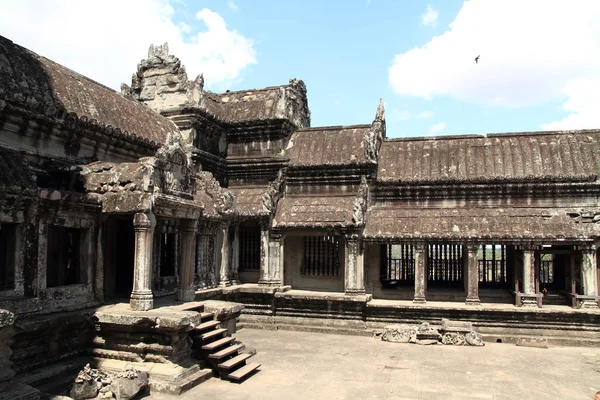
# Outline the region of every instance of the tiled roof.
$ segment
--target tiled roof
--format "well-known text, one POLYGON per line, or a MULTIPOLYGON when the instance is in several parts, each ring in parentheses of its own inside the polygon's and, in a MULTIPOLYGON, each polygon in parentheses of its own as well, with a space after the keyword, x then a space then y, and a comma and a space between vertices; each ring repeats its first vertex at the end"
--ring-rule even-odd
POLYGON ((364 142, 365 135, 372 129, 371 125, 357 125, 353 126, 344 126, 303 129, 293 133, 286 150, 285 154, 290 160, 290 167, 305 167, 366 164, 368 160, 365 155, 364 142))
POLYGON ((574 181, 595 180, 600 170, 600 131, 595 130, 580 131, 546 132, 510 134, 476 135, 468 136, 391 140, 386 140, 382 145, 378 167, 378 181, 383 182, 391 182, 403 184, 440 182, 513 181, 574 181))
POLYGON ((367 211, 366 223, 364 234, 365 238, 422 240, 431 239, 467 239, 480 240, 491 239, 498 240, 525 239, 536 240, 541 239, 556 240, 584 238, 600 234, 600 225, 596 223, 580 223, 576 216, 581 214, 581 209, 523 208, 469 208, 451 209, 447 208, 433 209, 398 207, 374 206, 367 211))
POLYGON ((232 208, 235 213, 248 216, 255 216, 266 213, 263 210, 263 195, 268 191, 268 185, 261 185, 249 187, 229 187, 228 190, 234 195, 234 199, 232 208))
POLYGON ((273 227, 341 227, 354 225, 353 216, 354 202, 356 198, 356 194, 342 195, 322 195, 287 196, 279 200, 276 216, 273 222, 273 227))
POLYGON ((152 142, 161 145, 165 143, 169 134, 177 131, 177 127, 168 119, 154 112, 142 104, 126 98, 117 92, 50 60, 13 43, 0 35, 0 98, 29 109, 55 117, 60 115, 73 114, 80 118, 84 117, 98 125, 110 126, 131 139, 152 142))
POLYGON ((281 86, 259 89, 231 92, 220 93, 204 92, 205 100, 203 104, 207 110, 229 122, 238 122, 252 120, 262 120, 280 118, 277 114, 276 109, 277 103, 280 97, 280 90, 281 86))

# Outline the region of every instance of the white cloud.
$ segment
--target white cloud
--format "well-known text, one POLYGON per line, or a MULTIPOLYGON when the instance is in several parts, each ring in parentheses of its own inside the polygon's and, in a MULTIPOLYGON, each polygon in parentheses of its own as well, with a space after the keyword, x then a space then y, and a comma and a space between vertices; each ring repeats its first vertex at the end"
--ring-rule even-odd
POLYGON ((442 132, 446 127, 446 123, 444 122, 440 122, 435 124, 430 127, 429 132, 430 134, 434 134, 442 132))
POLYGON ((597 87, 600 74, 600 2, 595 0, 561 1, 533 0, 471 0, 465 2, 455 19, 444 34, 434 37, 425 45, 395 56, 389 71, 389 82, 396 93, 428 99, 438 96, 448 96, 465 101, 509 107, 529 106, 552 101, 565 101, 563 108, 571 113, 564 120, 551 123, 543 127, 575 128, 600 125, 600 113, 590 111, 600 104, 600 90, 590 90, 597 87), (477 65, 473 59, 478 55, 482 55, 477 65))
POLYGON ((238 12, 239 10, 239 6, 238 8, 237 4, 232 1, 228 1, 228 3, 227 3, 230 10, 234 12, 238 12))
POLYGON ((17 2, 0 12, 0 24, 3 36, 17 43, 106 85, 118 90, 121 82, 130 83, 131 74, 135 72, 137 63, 147 56, 148 45, 168 42, 171 53, 179 57, 185 66, 190 80, 204 72, 207 88, 216 87, 220 89, 239 79, 244 69, 257 62, 252 40, 229 28, 219 14, 207 9, 200 10, 196 16, 198 20, 194 27, 173 21, 174 7, 166 0, 109 0, 93 2, 85 2, 77 0, 58 0, 50 2, 29 0, 17 2))
POLYGON ((416 118, 421 119, 426 119, 431 117, 435 114, 433 112, 429 111, 424 111, 416 115, 416 118))
POLYGON ((423 25, 434 25, 436 22, 439 15, 439 12, 430 5, 427 5, 426 11, 421 17, 421 21, 423 25))

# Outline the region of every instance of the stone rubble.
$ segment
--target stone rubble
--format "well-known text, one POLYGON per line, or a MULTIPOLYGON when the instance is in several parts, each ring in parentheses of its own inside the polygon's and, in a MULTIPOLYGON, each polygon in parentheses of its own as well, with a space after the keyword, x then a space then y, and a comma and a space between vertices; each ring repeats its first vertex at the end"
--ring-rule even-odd
POLYGON ((470 322, 451 321, 446 319, 442 319, 442 323, 439 329, 430 326, 428 322, 424 322, 419 326, 415 326, 403 324, 387 325, 380 334, 381 340, 386 341, 400 343, 413 343, 421 345, 432 345, 437 344, 461 346, 484 346, 483 340, 480 334, 474 331, 470 322))
POLYGON ((130 364, 126 365, 122 371, 116 373, 106 372, 91 368, 88 363, 79 373, 74 382, 70 392, 70 397, 75 400, 96 399, 109 399, 128 400, 133 398, 148 385, 148 376, 147 372, 137 370, 130 364))

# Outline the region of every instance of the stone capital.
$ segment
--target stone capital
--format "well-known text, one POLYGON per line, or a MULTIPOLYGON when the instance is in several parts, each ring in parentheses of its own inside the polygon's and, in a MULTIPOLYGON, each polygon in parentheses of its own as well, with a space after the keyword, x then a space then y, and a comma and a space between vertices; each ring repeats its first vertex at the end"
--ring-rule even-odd
POLYGON ((181 226, 181 231, 185 233, 190 233, 195 234, 198 230, 198 220, 187 219, 182 221, 181 226))
POLYGON ((592 254, 596 252, 598 247, 597 247, 595 243, 585 243, 580 245, 579 246, 580 252, 583 254, 592 254))
POLYGON ((156 225, 156 219, 153 213, 135 213, 133 220, 134 230, 148 230, 153 229, 156 225))

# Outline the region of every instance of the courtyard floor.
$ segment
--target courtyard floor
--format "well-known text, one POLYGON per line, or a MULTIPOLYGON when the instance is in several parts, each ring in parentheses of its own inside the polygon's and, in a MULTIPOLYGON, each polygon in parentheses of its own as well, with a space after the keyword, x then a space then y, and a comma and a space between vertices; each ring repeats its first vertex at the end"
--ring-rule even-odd
MULTIPOLYGON (((249 349, 254 349, 258 352, 251 360, 263 364, 259 372, 241 384, 212 379, 185 393, 178 399, 259 399, 263 400, 274 399, 465 399, 574 399, 591 400, 600 388, 600 348, 559 347, 546 349, 491 343, 482 348, 443 346, 425 346, 384 342, 379 339, 316 333, 243 329, 235 335, 249 349)), ((145 398, 155 400, 178 398, 161 394, 154 394, 145 398)))

